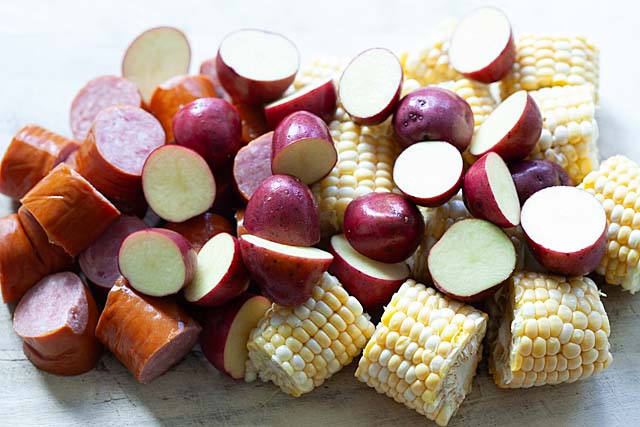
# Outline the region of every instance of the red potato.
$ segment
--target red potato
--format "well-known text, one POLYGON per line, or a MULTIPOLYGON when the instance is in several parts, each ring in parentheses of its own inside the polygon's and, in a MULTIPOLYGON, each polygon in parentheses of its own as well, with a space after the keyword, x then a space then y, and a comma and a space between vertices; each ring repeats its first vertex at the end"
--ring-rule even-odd
POLYGON ((94 120, 100 111, 112 106, 126 105, 141 108, 143 104, 141 95, 134 83, 122 77, 106 75, 98 77, 89 81, 86 85, 82 87, 73 100, 70 110, 70 125, 74 138, 78 141, 85 141, 94 120))
POLYGON ((118 264, 118 255, 122 242, 132 233, 149 228, 144 221, 134 216, 130 216, 122 215, 109 225, 107 229, 86 249, 79 255, 79 265, 83 273, 90 282, 95 285, 108 291, 114 284, 120 275, 118 264))
POLYGON ((62 136, 35 125, 29 125, 22 128, 12 139, 0 163, 0 193, 17 200, 21 198, 54 168, 58 164, 62 162, 79 147, 77 143, 62 136))
POLYGON ((277 304, 285 306, 295 306, 304 303, 312 294, 312 290, 324 272, 328 270, 333 258, 331 254, 316 248, 285 245, 269 241, 250 234, 245 234, 240 237, 240 244, 244 263, 249 272, 251 277, 260 287, 264 294, 277 304))
POLYGON ((247 234, 251 234, 246 229, 244 226, 244 220, 245 210, 243 209, 239 209, 235 211, 236 227, 236 235, 239 239, 242 235, 247 234))
POLYGON ((96 330, 96 336, 129 370, 139 382, 145 384, 150 382, 165 372, 187 354, 197 342, 201 329, 200 325, 191 317, 171 298, 155 298, 142 295, 130 288, 125 278, 119 278, 109 293, 105 307, 100 317, 96 330))
POLYGON ((414 144, 405 149, 396 159, 393 170, 393 179, 399 189, 411 200, 421 206, 435 207, 444 203, 459 191, 463 177, 463 161, 460 152, 451 144, 439 141, 428 141, 414 144))
POLYGON ((320 242, 320 222, 316 202, 310 189, 295 177, 288 175, 273 175, 265 180, 254 192, 245 209, 243 226, 251 233, 261 238, 288 245, 301 246, 312 246, 320 242))
POLYGON ((532 194, 542 189, 553 186, 574 186, 573 182, 564 169, 557 163, 546 160, 525 160, 508 165, 516 188, 521 206, 532 194))
POLYGON ((158 85, 153 92, 148 105, 148 109, 158 120, 164 129, 167 143, 174 141, 173 126, 173 120, 180 107, 200 98, 215 98, 217 95, 213 83, 207 76, 199 75, 180 75, 171 78, 158 85))
POLYGON ((213 237, 220 233, 234 233, 233 227, 227 219, 219 215, 213 213, 205 212, 205 213, 180 223, 168 222, 162 227, 176 232, 182 235, 189 241, 196 252, 199 252, 204 245, 213 237))
POLYGON ((246 206, 246 200, 241 196, 237 190, 232 167, 229 167, 224 169, 215 171, 214 176, 216 184, 216 194, 215 199, 210 211, 225 217, 226 218, 232 218, 235 208, 246 206))
POLYGON ((242 29, 226 35, 220 44, 216 58, 216 71, 221 84, 224 88, 234 99, 254 105, 269 102, 279 98, 293 82, 299 67, 299 54, 295 45, 288 39, 280 34, 254 29, 242 29))
POLYGON ((375 312, 388 303, 393 295, 411 274, 406 262, 392 263, 384 263, 370 259, 355 250, 343 234, 332 236, 330 243, 330 250, 334 257, 333 263, 329 269, 330 274, 338 278, 348 292, 358 300, 368 312, 375 312))
POLYGON ((115 106, 102 111, 97 115, 86 139, 78 151, 76 158, 77 171, 108 198, 116 201, 130 213, 141 213, 137 206, 144 202, 141 189, 141 175, 143 166, 151 152, 164 145, 164 133, 158 121, 150 114, 139 108, 128 106, 115 106))
POLYGON ((599 264, 606 251, 606 237, 607 224, 606 213, 600 202, 586 191, 574 187, 564 186, 555 186, 540 190, 527 199, 522 208, 521 224, 532 252, 537 261, 550 271, 571 276, 581 276, 592 272, 599 264))
POLYGON ((13 325, 16 334, 22 338, 24 355, 39 369, 58 375, 79 375, 94 368, 102 354, 102 347, 95 335, 95 329, 98 319, 98 311, 92 295, 79 277, 71 272, 62 272, 45 277, 26 293, 17 306, 14 314, 13 325))
POLYGON ((144 101, 148 103, 155 88, 161 83, 172 77, 188 73, 191 57, 189 42, 183 32, 173 27, 156 27, 148 30, 139 35, 128 47, 122 62, 122 76, 136 84, 142 94, 144 101))
POLYGON ((393 193, 369 193, 353 200, 345 209, 343 228, 346 237, 352 247, 365 256, 374 260, 387 263, 397 263, 405 260, 414 253, 424 236, 425 226, 423 218, 417 206, 404 197, 393 193))
POLYGON ((120 271, 134 289, 146 295, 153 296, 163 296, 175 294, 193 279, 197 266, 197 255, 188 240, 178 233, 173 231, 160 228, 151 228, 132 233, 123 241, 118 253, 117 262, 120 271))
POLYGON ((453 68, 468 78, 485 83, 495 82, 503 78, 513 66, 516 56, 516 49, 510 22, 503 12, 493 7, 482 7, 472 12, 466 16, 458 23, 450 41, 449 54, 450 61, 453 68))
POLYGON ((434 283, 440 291, 453 298, 463 301, 478 301, 490 295, 499 289, 502 284, 514 271, 516 263, 516 255, 514 245, 506 234, 499 228, 490 222, 479 219, 468 219, 456 223, 449 228, 433 247, 429 253, 428 260, 428 269, 434 283))
POLYGON ((435 87, 425 87, 414 91, 404 96, 398 105, 393 117, 393 126, 397 142, 404 148, 421 141, 443 141, 448 142, 457 148, 460 152, 464 152, 470 144, 474 130, 474 117, 470 106, 463 98, 451 91, 435 87))
POLYGON ((208 163, 212 170, 216 170, 230 166, 238 150, 243 146, 242 139, 242 128, 239 113, 235 107, 226 101, 216 98, 200 98, 181 107, 173 118, 173 131, 175 143, 192 149, 200 154, 208 163))
POLYGON ((295 176, 306 184, 311 184, 325 177, 335 165, 338 157, 332 137, 326 123, 320 118, 306 111, 299 111, 288 116, 279 123, 274 132, 272 143, 271 168, 273 174, 287 174, 295 176))
POLYGON ((389 49, 379 48, 372 48, 364 51, 354 58, 343 71, 338 88, 340 101, 344 109, 356 123, 363 125, 373 125, 380 124, 391 115, 400 98, 403 79, 403 70, 399 60, 389 49))
POLYGON ((240 114, 242 125, 242 139, 245 144, 256 139, 270 130, 266 120, 262 106, 257 106, 240 102, 234 101, 234 105, 238 110, 240 114))
POLYGON ((202 248, 198 254, 198 264, 193 279, 184 289, 185 300, 198 305, 209 306, 219 306, 236 297, 246 291, 249 285, 249 277, 243 262, 239 243, 236 238, 227 233, 220 233, 209 240, 202 248))
POLYGON ((471 166, 465 174, 462 188, 465 204, 471 214, 475 217, 487 220, 501 227, 507 228, 519 225, 520 221, 520 204, 515 184, 507 166, 499 155, 491 152, 481 158, 471 166))
POLYGON ((200 338, 200 343, 203 353, 209 362, 217 369, 234 379, 243 380, 245 375, 245 369, 248 358, 247 343, 249 339, 251 330, 256 327, 259 321, 271 306, 271 302, 267 298, 257 295, 246 294, 224 306, 211 311, 203 323, 203 328, 200 338))
POLYGON ((157 149, 149 155, 144 165, 142 173, 142 185, 145 198, 150 208, 160 217, 170 222, 182 222, 206 212, 213 204, 216 197, 216 183, 213 175, 205 160, 194 151, 184 147, 175 145, 167 145, 157 149))
POLYGON ((90 245, 121 213, 84 178, 65 164, 60 164, 43 179, 22 198, 21 202, 40 225, 46 234, 50 243, 61 246, 70 256, 76 256, 90 245))
POLYGON ((250 142, 239 150, 234 159, 233 173, 236 187, 241 196, 248 201, 263 181, 272 175, 271 168, 271 156, 273 132, 268 132, 250 142))
POLYGON ((264 107, 265 116, 268 124, 271 128, 275 128, 286 116, 297 111, 308 111, 320 117, 326 122, 330 121, 337 108, 337 92, 332 78, 326 78, 314 82, 290 95, 269 104, 264 107))
POLYGON ((220 98, 226 100, 224 101, 232 102, 231 98, 224 88, 222 86, 218 77, 216 69, 216 57, 205 60, 201 64, 199 70, 199 74, 205 75, 209 77, 212 81, 215 89, 220 98))
POLYGON ((474 134, 468 151, 473 155, 479 157, 490 151, 500 155, 507 162, 520 160, 529 154, 539 139, 542 131, 543 123, 540 111, 536 103, 526 91, 518 91, 507 98, 492 112, 474 134))

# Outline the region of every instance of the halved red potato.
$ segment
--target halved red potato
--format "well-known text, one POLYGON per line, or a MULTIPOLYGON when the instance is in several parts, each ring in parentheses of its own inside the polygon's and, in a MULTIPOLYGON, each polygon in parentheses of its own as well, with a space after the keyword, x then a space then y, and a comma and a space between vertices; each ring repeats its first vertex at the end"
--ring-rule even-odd
POLYGON ((507 166, 500 156, 494 153, 490 152, 472 165, 465 174, 462 187, 465 204, 473 216, 487 220, 501 227, 516 227, 520 222, 520 204, 517 191, 510 172, 507 166))
POLYGON ((243 29, 231 33, 225 36, 219 47, 216 59, 216 68, 218 77, 223 87, 234 99, 252 104, 258 104, 272 101, 280 97, 292 83, 298 70, 299 64, 299 52, 292 41, 280 34, 256 29, 243 29))
POLYGON ((453 68, 468 78, 487 83, 498 81, 506 75, 515 62, 516 50, 510 22, 504 13, 498 9, 491 7, 482 7, 472 12, 466 16, 458 23, 450 41, 449 54, 450 61, 453 68))
POLYGON ((459 191, 463 177, 463 161, 460 152, 451 144, 440 141, 429 141, 416 143, 406 148, 397 158, 393 170, 393 179, 397 186, 406 196, 420 206, 436 207, 444 203, 459 191))
POLYGON ((218 234, 224 232, 229 233, 233 233, 234 228, 228 220, 220 215, 208 212, 202 214, 185 221, 177 223, 173 222, 166 222, 163 227, 181 234, 190 242, 196 252, 199 252, 204 245, 213 237, 218 234))
POLYGON ((379 48, 373 48, 364 51, 354 58, 344 71, 339 83, 339 98, 343 107, 356 123, 364 125, 375 125, 381 123, 391 115, 400 98, 403 78, 403 70, 399 60, 389 49, 379 48))
POLYGON ((542 189, 553 186, 566 185, 571 186, 575 185, 572 180, 564 169, 557 163, 547 160, 524 160, 509 164, 509 169, 513 179, 520 201, 521 206, 532 194, 542 189))
POLYGON ((527 156, 531 151, 539 139, 542 131, 543 123, 541 113, 535 101, 526 91, 518 91, 507 98, 491 113, 475 132, 468 150, 473 155, 479 157, 491 151, 497 153, 507 162, 519 160, 527 156))
POLYGON ((136 84, 142 94, 144 101, 148 102, 154 89, 161 83, 172 77, 188 73, 191 57, 190 45, 184 33, 176 28, 163 26, 149 29, 141 34, 130 44, 125 53, 122 63, 122 76, 136 84))
POLYGON ((521 223, 528 242, 537 261, 550 271, 566 275, 579 276, 592 272, 599 264, 606 251, 606 236, 607 224, 606 213, 600 202, 586 191, 574 187, 564 186, 555 186, 540 190, 527 199, 522 208, 521 223))
POLYGON ((271 128, 275 128, 283 118, 297 111, 308 111, 320 117, 327 122, 331 119, 336 110, 337 104, 337 92, 332 78, 327 78, 318 80, 306 86, 290 95, 269 104, 264 107, 265 115, 267 122, 271 128))

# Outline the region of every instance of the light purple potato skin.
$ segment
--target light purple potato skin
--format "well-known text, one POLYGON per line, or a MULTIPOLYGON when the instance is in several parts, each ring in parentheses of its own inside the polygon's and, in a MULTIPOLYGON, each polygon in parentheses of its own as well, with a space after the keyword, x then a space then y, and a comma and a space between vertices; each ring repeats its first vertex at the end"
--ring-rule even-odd
POLYGON ((469 104, 462 98, 449 90, 433 87, 425 87, 412 92, 400 100, 393 118, 393 126, 397 141, 404 148, 414 143, 422 141, 445 141, 451 143, 462 153, 470 144, 474 129, 474 116, 469 104))
POLYGON ((561 166, 553 162, 546 160, 523 160, 525 161, 516 162, 509 165, 509 169, 513 178, 521 206, 532 195, 536 192, 545 188, 553 186, 572 186, 575 184, 561 166))

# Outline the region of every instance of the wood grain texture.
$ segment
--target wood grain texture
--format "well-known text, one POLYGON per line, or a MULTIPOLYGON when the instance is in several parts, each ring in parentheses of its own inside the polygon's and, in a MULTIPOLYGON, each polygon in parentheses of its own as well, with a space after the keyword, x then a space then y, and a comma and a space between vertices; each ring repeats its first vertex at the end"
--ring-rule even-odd
MULTIPOLYGON (((73 95, 91 78, 105 74, 119 74, 120 61, 128 42, 147 27, 166 24, 178 26, 188 34, 193 46, 192 70, 196 70, 202 60, 213 56, 222 36, 235 28, 259 27, 283 32, 297 42, 304 62, 315 56, 329 55, 349 57, 370 46, 383 46, 395 49, 419 45, 431 28, 447 16, 458 16, 484 3, 480 1, 324 1, 313 5, 296 1, 244 2, 157 0, 153 2, 118 0, 103 2, 23 0, 19 2, 3 2, 0 18, 0 48, 4 55, 0 75, 3 86, 0 105, 0 153, 23 124, 35 123, 69 136, 68 114, 73 95)), ((208 425, 231 426, 265 425, 272 426, 428 426, 436 425, 353 379, 355 364, 345 369, 314 392, 294 400, 270 384, 245 384, 227 379, 210 366, 196 349, 181 364, 148 386, 138 385, 117 360, 107 354, 93 372, 73 378, 56 377, 36 370, 23 356, 20 341, 11 330, 11 307, 0 308, 0 426, 177 426, 208 425)), ((613 364, 603 374, 579 383, 522 390, 499 390, 483 370, 475 380, 473 389, 450 426, 638 426, 640 406, 635 402, 640 391, 640 296, 631 296, 607 285, 604 303, 611 320, 613 364)), ((543 0, 532 3, 494 1, 506 10, 517 33, 532 32, 585 33, 601 47, 601 96, 597 116, 600 129, 600 150, 604 157, 619 152, 640 161, 640 110, 636 104, 640 91, 633 78, 640 65, 640 60, 630 46, 640 38, 636 6, 628 1, 595 2, 543 0)), ((0 214, 16 209, 8 199, 0 196, 0 214)))

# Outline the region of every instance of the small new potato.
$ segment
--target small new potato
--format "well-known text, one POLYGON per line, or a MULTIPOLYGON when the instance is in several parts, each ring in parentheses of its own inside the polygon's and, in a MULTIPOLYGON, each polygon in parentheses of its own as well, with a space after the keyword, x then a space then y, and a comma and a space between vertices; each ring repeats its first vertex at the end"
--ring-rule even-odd
POLYGON ((421 240, 424 233, 424 221, 417 207, 403 196, 391 193, 370 193, 354 199, 348 206, 345 212, 343 228, 348 241, 358 252, 374 260, 387 263, 397 263, 405 260, 415 251, 421 240))
POLYGON ((573 182, 564 169, 556 163, 546 160, 528 160, 512 163, 509 167, 512 177, 515 184, 521 206, 532 195, 538 191, 551 186, 574 186, 573 182))
POLYGON ((471 141, 474 130, 474 118, 473 113, 469 105, 463 98, 448 90, 435 87, 425 87, 412 92, 405 96, 400 102, 393 117, 393 127, 399 144, 404 148, 421 141, 445 141, 453 145, 461 152, 465 151, 471 141))

